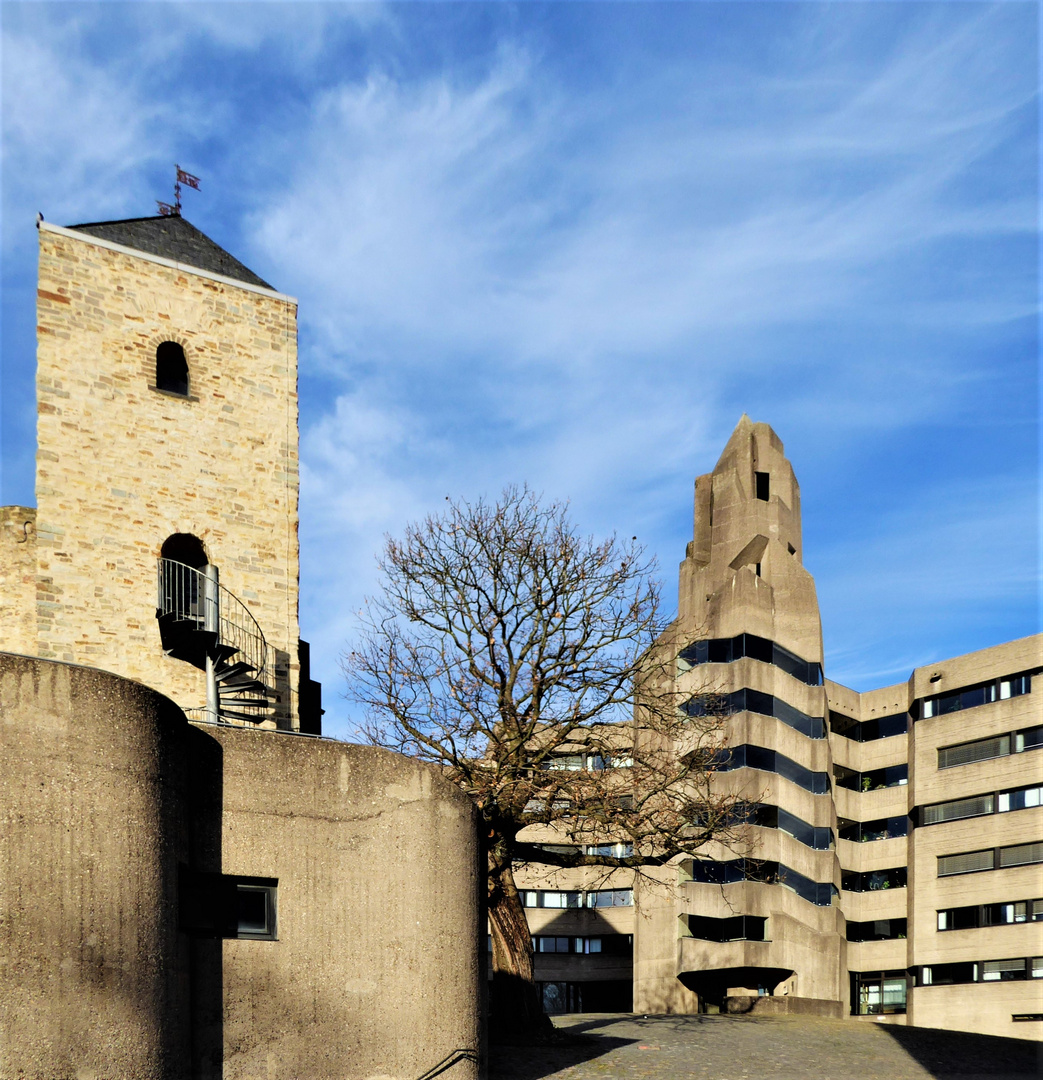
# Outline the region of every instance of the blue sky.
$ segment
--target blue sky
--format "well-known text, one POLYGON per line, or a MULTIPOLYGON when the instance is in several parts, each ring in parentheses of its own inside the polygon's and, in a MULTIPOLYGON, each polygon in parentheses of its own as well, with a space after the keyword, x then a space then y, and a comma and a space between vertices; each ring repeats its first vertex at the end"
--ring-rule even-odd
POLYGON ((1037 631, 1039 622, 1039 15, 1035 3, 717 3, 655 4, 2 4, 3 502, 33 503, 35 211, 58 223, 147 215, 170 191, 173 161, 204 178, 202 192, 185 194, 185 216, 278 288, 300 298, 302 626, 324 685, 327 731, 346 735, 352 726, 337 663, 373 574, 381 537, 454 497, 494 493, 513 480, 569 500, 584 529, 639 536, 660 559, 669 604, 691 525, 693 477, 710 470, 742 411, 775 427, 802 483, 805 563, 818 582, 828 676, 861 689, 906 679, 912 667, 1037 631))

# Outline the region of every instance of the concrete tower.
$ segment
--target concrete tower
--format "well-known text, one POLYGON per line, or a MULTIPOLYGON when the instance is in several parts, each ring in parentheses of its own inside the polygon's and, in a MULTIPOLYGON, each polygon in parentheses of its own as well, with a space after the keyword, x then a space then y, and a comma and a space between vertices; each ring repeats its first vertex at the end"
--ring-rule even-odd
POLYGON ((17 545, 31 542, 33 512, 7 513, 5 545, 36 572, 18 576, 19 606, 33 605, 35 618, 19 623, 17 651, 102 668, 153 686, 199 717, 208 700, 207 666, 218 673, 210 704, 224 719, 299 728, 300 650, 298 616, 298 461, 296 301, 276 291, 179 216, 60 227, 40 223, 37 353, 38 439, 34 560, 17 545))
POLYGON ((676 652, 675 687, 685 707, 697 713, 708 694, 726 707, 729 760, 715 780, 722 788, 758 804, 750 829, 753 845, 746 860, 716 844, 707 849, 707 858, 682 865, 682 881, 674 896, 658 898, 645 889, 639 901, 648 918, 637 920, 635 936, 635 1010, 694 1012, 700 1001, 720 1002, 725 996, 759 994, 816 999, 818 1010, 839 1014, 847 995, 844 920, 836 903, 841 872, 836 853, 836 817, 830 793, 831 758, 827 735, 828 706, 823 682, 821 629, 814 582, 802 565, 799 487, 780 440, 766 424, 752 423, 744 414, 712 473, 696 480, 694 538, 680 567, 679 615, 659 644, 676 652))

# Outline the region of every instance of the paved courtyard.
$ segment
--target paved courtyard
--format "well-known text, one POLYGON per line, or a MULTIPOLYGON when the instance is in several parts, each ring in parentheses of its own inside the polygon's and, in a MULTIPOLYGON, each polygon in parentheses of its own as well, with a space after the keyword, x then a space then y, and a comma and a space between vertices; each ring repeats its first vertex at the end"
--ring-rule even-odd
POLYGON ((846 1021, 796 1017, 682 1016, 658 1017, 591 1014, 555 1017, 556 1027, 583 1037, 572 1044, 548 1047, 493 1047, 490 1057, 490 1080, 768 1080, 949 1080, 1037 1080, 1043 1073, 1042 1044, 1021 1040, 846 1021))

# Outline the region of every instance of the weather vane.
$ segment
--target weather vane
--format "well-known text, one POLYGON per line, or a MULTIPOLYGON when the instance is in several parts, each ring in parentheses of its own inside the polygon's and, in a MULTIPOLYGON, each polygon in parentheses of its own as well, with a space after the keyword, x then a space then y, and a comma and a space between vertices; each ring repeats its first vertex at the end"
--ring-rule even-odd
POLYGON ((182 170, 179 165, 175 164, 176 177, 174 189, 175 198, 173 204, 168 203, 157 200, 160 216, 181 216, 181 201, 182 183, 196 190, 200 190, 200 178, 182 170))

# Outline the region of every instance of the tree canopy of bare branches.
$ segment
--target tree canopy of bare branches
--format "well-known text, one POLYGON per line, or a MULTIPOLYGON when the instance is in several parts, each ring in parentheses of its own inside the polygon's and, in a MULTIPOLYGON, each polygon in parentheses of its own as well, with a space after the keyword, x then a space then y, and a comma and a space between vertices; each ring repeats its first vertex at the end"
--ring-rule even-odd
POLYGON ((449 502, 444 513, 408 527, 402 540, 388 538, 380 563, 382 592, 366 603, 359 640, 344 660, 350 695, 366 708, 366 732, 371 742, 432 763, 473 799, 488 846, 488 914, 493 938, 494 1017, 518 1029, 539 1029, 544 1022, 533 980, 532 944, 512 869, 520 863, 616 868, 658 865, 734 832, 736 803, 713 792, 712 771, 722 761, 721 718, 711 706, 693 718, 679 708, 673 669, 676 648, 660 625, 660 598, 654 563, 635 541, 596 540, 579 534, 563 503, 544 504, 527 488, 509 487, 497 502, 449 502))

